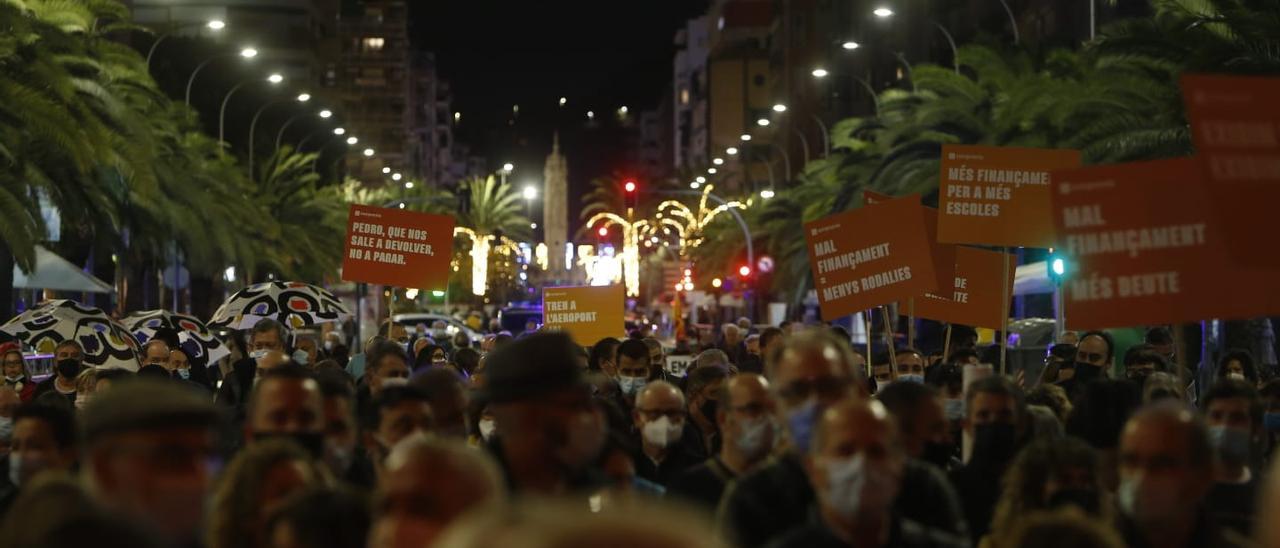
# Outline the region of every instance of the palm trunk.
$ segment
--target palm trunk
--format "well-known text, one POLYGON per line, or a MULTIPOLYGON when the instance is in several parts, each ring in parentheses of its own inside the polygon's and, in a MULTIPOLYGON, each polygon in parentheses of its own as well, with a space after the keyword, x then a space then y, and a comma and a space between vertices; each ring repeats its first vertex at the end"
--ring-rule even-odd
POLYGON ((0 321, 6 321, 10 318, 15 315, 14 304, 13 271, 15 263, 13 256, 10 250, 7 246, 0 246, 0 321))

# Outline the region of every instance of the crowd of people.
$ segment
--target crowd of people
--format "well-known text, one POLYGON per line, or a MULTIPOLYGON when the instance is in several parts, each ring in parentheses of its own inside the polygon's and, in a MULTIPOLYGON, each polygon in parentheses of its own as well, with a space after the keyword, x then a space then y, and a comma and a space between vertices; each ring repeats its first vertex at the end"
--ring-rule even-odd
POLYGON ((1113 339, 1103 332, 1083 333, 1050 348, 1042 376, 1001 376, 982 363, 983 350, 959 343, 947 356, 904 348, 867 357, 852 346, 847 332, 827 325, 723 325, 714 340, 678 352, 697 352, 686 370, 667 367, 668 350, 644 331, 583 347, 561 332, 493 333, 482 341, 388 324, 353 353, 341 333, 295 334, 274 320, 262 320, 240 337, 226 365, 204 364, 162 332, 143 346, 139 371, 85 368, 77 342, 59 344, 49 378, 33 380, 19 345, 0 346, 4 378, 0 393, 0 503, 0 547, 399 547, 722 546, 793 548, 867 546, 1022 548, 1048 546, 1154 547, 1279 546, 1280 476, 1267 474, 1280 426, 1280 381, 1262 382, 1260 368, 1247 352, 1225 351, 1212 384, 1195 390, 1159 332, 1117 360, 1113 339))

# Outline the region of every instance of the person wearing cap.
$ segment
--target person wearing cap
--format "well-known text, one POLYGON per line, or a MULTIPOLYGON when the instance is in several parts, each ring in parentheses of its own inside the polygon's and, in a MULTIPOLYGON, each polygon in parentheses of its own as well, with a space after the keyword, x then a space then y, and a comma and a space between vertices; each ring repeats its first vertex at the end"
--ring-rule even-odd
POLYGON ((222 418, 213 403, 192 388, 176 383, 145 379, 134 379, 118 385, 94 398, 85 409, 82 433, 83 447, 81 473, 86 487, 97 502, 161 537, 170 545, 195 545, 199 537, 204 506, 213 481, 212 458, 215 453, 215 432, 222 418))
POLYGON ((489 446, 504 472, 508 484, 514 492, 553 494, 595 487, 595 479, 589 468, 603 446, 606 434, 604 417, 591 398, 590 387, 579 364, 575 343, 564 333, 538 333, 501 346, 488 355, 485 360, 487 380, 480 394, 495 419, 495 440, 489 446))

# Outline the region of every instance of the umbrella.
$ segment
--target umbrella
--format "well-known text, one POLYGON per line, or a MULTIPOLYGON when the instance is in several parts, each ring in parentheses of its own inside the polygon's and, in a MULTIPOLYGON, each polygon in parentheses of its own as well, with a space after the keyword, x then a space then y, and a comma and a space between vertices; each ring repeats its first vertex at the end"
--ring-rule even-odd
POLYGON ((204 323, 195 317, 174 313, 164 310, 154 310, 133 313, 122 319, 122 323, 127 327, 140 344, 144 344, 154 336, 158 330, 167 328, 176 331, 182 348, 194 359, 202 360, 206 365, 213 365, 222 358, 230 354, 230 350, 204 323))
POLYGON ((0 330, 15 337, 42 354, 51 354, 59 343, 70 339, 78 342, 84 351, 83 357, 84 363, 98 367, 127 369, 135 372, 139 366, 137 355, 138 343, 129 332, 100 309, 69 300, 60 299, 47 301, 1 325, 0 330))
POLYGON ((253 285, 236 292, 215 312, 208 325, 212 327, 241 330, 250 328, 258 321, 265 318, 273 319, 292 329, 324 323, 335 322, 351 316, 351 312, 330 292, 314 285, 298 282, 266 282, 253 285))

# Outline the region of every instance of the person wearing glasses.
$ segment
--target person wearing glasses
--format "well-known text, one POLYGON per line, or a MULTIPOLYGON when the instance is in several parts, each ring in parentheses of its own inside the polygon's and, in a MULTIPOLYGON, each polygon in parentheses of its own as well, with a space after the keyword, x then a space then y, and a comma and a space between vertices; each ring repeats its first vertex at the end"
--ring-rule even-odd
POLYGON ((665 381, 656 381, 647 385, 637 394, 633 411, 633 420, 639 436, 638 451, 633 457, 637 476, 665 487, 680 473, 700 463, 705 455, 698 455, 688 449, 688 445, 682 442, 686 432, 687 408, 684 396, 678 388, 665 381))

